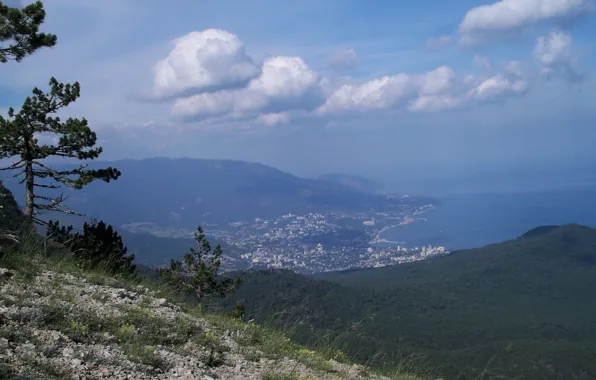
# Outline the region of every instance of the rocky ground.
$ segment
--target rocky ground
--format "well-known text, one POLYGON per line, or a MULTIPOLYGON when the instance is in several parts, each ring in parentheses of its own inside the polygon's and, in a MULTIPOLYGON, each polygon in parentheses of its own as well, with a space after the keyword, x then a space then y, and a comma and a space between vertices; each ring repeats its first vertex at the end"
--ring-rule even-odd
POLYGON ((361 366, 350 365, 320 357, 317 353, 297 346, 279 334, 273 334, 260 327, 235 321, 230 318, 216 318, 188 310, 159 297, 152 291, 141 286, 125 289, 106 284, 98 285, 82 277, 48 271, 25 273, 0 268, 0 378, 19 379, 234 379, 240 380, 353 379, 383 379, 370 374, 361 366))

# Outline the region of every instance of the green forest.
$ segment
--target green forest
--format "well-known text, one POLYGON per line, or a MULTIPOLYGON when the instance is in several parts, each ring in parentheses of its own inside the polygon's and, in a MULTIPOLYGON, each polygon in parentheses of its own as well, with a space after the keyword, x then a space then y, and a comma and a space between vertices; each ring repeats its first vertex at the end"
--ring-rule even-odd
POLYGON ((578 225, 567 225, 559 227, 543 227, 530 231, 517 239, 476 249, 455 252, 449 256, 426 261, 374 269, 354 270, 308 277, 285 271, 242 272, 243 286, 229 303, 243 302, 250 318, 291 330, 295 339, 307 344, 317 344, 322 339, 339 346, 353 357, 362 361, 390 367, 400 363, 411 365, 414 370, 430 370, 449 379, 592 379, 596 377, 596 304, 592 301, 596 282, 596 230, 578 225))

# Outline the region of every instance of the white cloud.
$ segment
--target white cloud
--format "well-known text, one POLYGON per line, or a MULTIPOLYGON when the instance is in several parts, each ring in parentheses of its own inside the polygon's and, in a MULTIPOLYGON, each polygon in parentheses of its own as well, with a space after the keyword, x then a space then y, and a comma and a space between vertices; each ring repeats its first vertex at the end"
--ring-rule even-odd
POLYGON ((185 98, 181 98, 176 101, 173 108, 174 116, 185 118, 199 118, 230 113, 244 113, 255 112, 274 113, 297 109, 311 109, 321 104, 324 99, 319 83, 320 79, 319 75, 310 70, 304 61, 299 57, 273 57, 265 60, 261 69, 261 75, 250 81, 246 87, 235 90, 227 90, 210 93, 203 93, 185 98))
POLYGON ((446 92, 451 88, 456 77, 456 73, 450 68, 446 66, 442 66, 430 72, 419 77, 421 87, 419 92, 424 95, 434 95, 446 92))
POLYGON ((285 111, 280 113, 276 113, 262 114, 257 118, 257 122, 265 126, 269 127, 281 124, 285 124, 289 123, 290 119, 289 115, 285 111))
POLYGON ((525 94, 529 88, 529 81, 521 77, 512 77, 502 73, 499 73, 491 77, 478 80, 474 87, 467 93, 471 101, 477 101, 481 102, 488 101, 500 100, 507 96, 517 96, 525 94))
POLYGON ((463 44, 477 44, 485 41, 493 35, 516 31, 541 22, 567 20, 578 16, 592 10, 592 3, 588 0, 501 0, 489 5, 478 6, 468 11, 463 20, 459 26, 460 40, 463 44))
POLYGON ((319 75, 309 69, 306 63, 299 57, 273 57, 266 60, 263 64, 262 71, 262 75, 255 79, 249 85, 247 89, 262 93, 271 98, 293 98, 302 96, 307 92, 318 87, 320 80, 319 75))
POLYGON ((459 75, 449 67, 443 66, 427 73, 414 75, 402 74, 375 79, 361 84, 347 84, 339 87, 329 97, 326 103, 317 110, 318 115, 337 115, 348 112, 359 112, 388 109, 406 109, 412 112, 431 112, 455 108, 480 103, 505 99, 506 97, 523 95, 529 90, 531 75, 523 63, 515 61, 504 63, 500 71, 494 72, 491 67, 486 70, 489 74, 479 77, 472 75, 459 75))
POLYGON ((547 75, 559 75, 571 81, 580 81, 583 77, 582 73, 578 66, 578 55, 573 49, 573 39, 569 34, 561 31, 555 31, 546 36, 538 37, 533 55, 541 65, 543 73, 547 75))
POLYGON ((485 78, 479 77, 473 89, 467 94, 472 95, 474 101, 489 101, 502 100, 506 97, 516 96, 520 96, 525 94, 529 91, 533 77, 533 74, 526 63, 519 61, 510 61, 505 63, 500 71, 492 74, 492 76, 485 78))
POLYGON ((434 37, 430 37, 427 41, 426 45, 428 49, 434 50, 438 50, 444 47, 449 44, 452 40, 452 37, 448 35, 443 35, 445 36, 434 37))
POLYGON ((158 62, 155 67, 154 88, 154 96, 160 98, 178 96, 192 92, 214 91, 218 89, 242 86, 251 79, 259 75, 260 69, 245 52, 244 45, 237 36, 224 30, 214 29, 209 29, 201 32, 192 32, 175 40, 175 46, 166 59, 158 62))
POLYGON ((324 105, 319 108, 318 112, 322 114, 332 114, 339 111, 352 110, 368 110, 388 108, 394 105, 408 96, 415 90, 415 86, 412 80, 412 77, 406 74, 399 74, 392 76, 387 76, 358 85, 348 84, 342 86, 338 89, 329 97, 324 105))
POLYGON ((449 90, 456 76, 455 72, 451 68, 444 66, 425 74, 417 75, 399 74, 369 81, 359 85, 347 84, 340 87, 328 98, 326 103, 317 112, 321 114, 333 114, 344 111, 357 111, 381 109, 385 109, 405 104, 413 100, 418 96, 439 95, 449 90))
POLYGON ((340 50, 329 53, 326 59, 326 64, 332 69, 339 72, 346 71, 354 68, 357 64, 359 60, 359 57, 355 50, 348 48, 346 49, 340 50))
MULTIPOLYGON (((166 60, 161 61, 157 68, 168 67, 168 70, 157 71, 156 86, 162 96, 172 96, 176 99, 172 107, 172 115, 179 120, 217 124, 249 121, 269 127, 288 123, 298 115, 302 117, 332 117, 359 112, 366 112, 386 110, 403 110, 413 112, 430 112, 471 105, 475 103, 500 100, 506 97, 523 95, 530 87, 530 77, 525 66, 518 62, 509 62, 503 65, 500 71, 495 71, 487 58, 480 56, 474 57, 474 65, 483 69, 483 76, 459 74, 447 66, 441 66, 432 71, 414 74, 400 73, 362 82, 355 78, 343 77, 324 78, 309 68, 305 61, 297 56, 270 56, 257 67, 255 61, 244 52, 244 45, 235 35, 221 30, 209 30, 202 32, 193 32, 177 40, 176 47, 166 60), (197 50, 203 52, 195 59, 197 50), (214 62, 219 62, 220 66, 212 67, 214 62), (189 90, 198 92, 189 95, 189 90), (238 65, 244 69, 237 70, 238 65)), ((349 49, 327 61, 335 59, 336 68, 358 55, 349 49)))

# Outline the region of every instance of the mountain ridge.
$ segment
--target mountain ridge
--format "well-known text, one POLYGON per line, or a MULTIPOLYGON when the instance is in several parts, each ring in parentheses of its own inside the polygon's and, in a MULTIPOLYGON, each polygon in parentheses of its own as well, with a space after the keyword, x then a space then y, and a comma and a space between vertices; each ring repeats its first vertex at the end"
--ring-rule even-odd
MULTIPOLYGON (((102 167, 107 164, 118 168, 123 176, 109 184, 99 182, 91 184, 82 190, 69 192, 68 205, 74 209, 117 225, 138 222, 152 222, 194 229, 198 224, 226 224, 234 221, 277 217, 283 214, 328 211, 355 212, 366 212, 372 210, 394 210, 415 202, 439 202, 433 198, 404 199, 363 192, 333 182, 302 178, 262 164, 235 160, 220 160, 177 158, 153 158, 138 160, 124 160, 108 162, 90 162, 89 168, 102 167)), ((20 200, 23 196, 23 189, 13 182, 7 184, 20 200)))

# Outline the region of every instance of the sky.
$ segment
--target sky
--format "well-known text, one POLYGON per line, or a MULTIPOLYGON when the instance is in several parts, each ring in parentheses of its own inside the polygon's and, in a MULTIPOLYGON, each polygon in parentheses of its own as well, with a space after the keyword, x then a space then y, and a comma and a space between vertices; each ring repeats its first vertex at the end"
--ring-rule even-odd
MULTIPOLYGON (((10 62, 0 67, 0 112, 19 106, 35 86, 45 90, 52 75, 62 82, 80 82, 82 97, 61 112, 64 116, 87 117, 105 151, 101 159, 139 158, 156 156, 236 159, 260 162, 307 177, 333 172, 367 175, 376 179, 415 178, 466 175, 494 170, 503 171, 573 165, 596 159, 596 84, 594 77, 596 58, 596 3, 591 0, 411 1, 290 0, 178 0, 171 2, 148 0, 45 0, 47 15, 42 31, 58 34, 57 47, 41 50, 19 63, 10 62)), ((18 0, 7 0, 8 5, 18 5, 18 0)))

